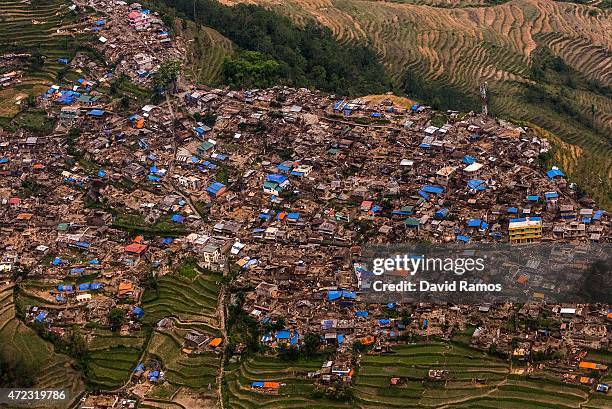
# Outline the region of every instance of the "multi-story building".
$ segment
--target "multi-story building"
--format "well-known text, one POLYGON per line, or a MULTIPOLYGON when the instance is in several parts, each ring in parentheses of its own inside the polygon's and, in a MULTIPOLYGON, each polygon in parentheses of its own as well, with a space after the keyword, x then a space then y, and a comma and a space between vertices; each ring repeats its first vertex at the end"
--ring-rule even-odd
POLYGON ((542 238, 542 219, 539 217, 532 217, 530 218, 519 218, 511 219, 509 223, 509 239, 511 243, 526 243, 538 241, 542 238))

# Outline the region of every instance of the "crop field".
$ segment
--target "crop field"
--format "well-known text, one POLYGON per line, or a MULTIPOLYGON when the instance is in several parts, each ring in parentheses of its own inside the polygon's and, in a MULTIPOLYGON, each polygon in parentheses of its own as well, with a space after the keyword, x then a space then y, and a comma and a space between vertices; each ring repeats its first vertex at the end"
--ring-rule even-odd
MULTIPOLYGON (((584 161, 591 165, 575 167, 569 174, 604 205, 612 203, 610 195, 612 172, 611 147, 609 137, 612 113, 610 89, 612 85, 612 38, 609 34, 612 29, 611 12, 593 6, 547 0, 488 1, 484 0, 398 0, 394 1, 354 0, 291 0, 280 2, 273 0, 224 0, 225 4, 252 3, 271 8, 299 23, 312 19, 329 28, 340 41, 368 43, 373 47, 396 82, 401 85, 405 75, 420 79, 434 90, 443 90, 446 86, 458 91, 478 107, 479 85, 486 80, 489 86, 489 109, 494 115, 533 123, 554 133, 565 142, 585 150, 584 161), (575 113, 560 112, 556 103, 538 103, 525 100, 525 87, 533 83, 530 72, 536 50, 545 48, 578 73, 585 80, 601 87, 562 85, 546 88, 551 95, 561 93, 583 119, 578 121, 575 113)), ((410 97, 416 97, 417 90, 407 86, 406 91, 410 97)))
POLYGON ((79 373, 73 369, 69 358, 54 352, 53 346, 40 338, 28 327, 15 317, 15 309, 13 299, 13 286, 2 286, 0 290, 0 337, 2 341, 1 350, 5 355, 30 363, 35 371, 35 387, 44 389, 63 388, 68 389, 72 402, 77 401, 85 389, 79 373))
POLYGON ((306 378, 307 372, 313 372, 321 368, 323 361, 312 361, 284 362, 275 357, 255 356, 244 359, 240 364, 233 364, 225 368, 227 383, 225 391, 226 406, 233 409, 262 408, 310 408, 314 409, 323 408, 336 408, 353 407, 350 405, 313 397, 314 388, 312 380, 306 378), (278 394, 267 394, 253 391, 250 384, 255 381, 277 381, 285 385, 280 387, 278 394))
POLYGON ((148 322, 156 323, 161 319, 169 316, 176 317, 181 322, 207 327, 209 331, 214 331, 219 325, 217 314, 218 295, 220 286, 221 275, 208 272, 197 271, 196 277, 191 279, 182 275, 167 275, 159 278, 157 291, 146 292, 143 298, 145 318, 148 322))

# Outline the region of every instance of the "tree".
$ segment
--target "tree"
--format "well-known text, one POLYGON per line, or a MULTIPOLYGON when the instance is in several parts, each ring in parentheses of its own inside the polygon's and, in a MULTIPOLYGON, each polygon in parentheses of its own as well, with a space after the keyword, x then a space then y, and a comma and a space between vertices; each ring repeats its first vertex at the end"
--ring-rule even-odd
POLYGON ((312 357, 316 355, 318 351, 321 344, 320 336, 315 333, 307 333, 304 338, 304 344, 302 348, 304 355, 308 357, 312 357))
POLYGON ((125 311, 121 309, 117 308, 113 308, 109 311, 108 318, 108 319, 111 331, 117 331, 121 326, 125 318, 125 311))
POLYGON ((158 91, 167 90, 174 93, 176 86, 176 81, 177 81, 181 71, 181 62, 178 60, 165 60, 160 66, 158 70, 154 79, 154 83, 158 91))

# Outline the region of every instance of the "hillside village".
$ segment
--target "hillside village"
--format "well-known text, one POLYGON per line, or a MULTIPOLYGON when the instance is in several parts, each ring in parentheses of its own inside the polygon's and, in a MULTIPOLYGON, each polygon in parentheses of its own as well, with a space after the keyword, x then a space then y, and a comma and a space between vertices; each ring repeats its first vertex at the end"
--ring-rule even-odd
MULTIPOLYGON (((497 243, 552 243, 580 245, 587 252, 602 251, 610 241, 610 215, 589 198, 551 160, 552 145, 536 128, 474 113, 439 112, 419 103, 394 103, 395 97, 384 97, 380 103, 281 86, 239 91, 193 84, 180 75, 156 98, 117 98, 116 79, 136 89, 151 90, 167 62, 181 61, 187 45, 166 26, 160 16, 140 4, 113 0, 74 1, 75 10, 90 10, 78 23, 78 31, 89 36, 101 59, 83 53, 61 62, 79 75, 75 82, 58 81, 35 99, 33 109, 44 110, 44 121, 54 124, 51 132, 45 134, 24 128, 0 130, 0 214, 3 239, 0 266, 4 290, 14 287, 15 315, 44 338, 59 344, 77 330, 86 345, 87 378, 96 387, 81 391, 79 408, 157 407, 155 401, 178 402, 185 407, 213 407, 223 394, 232 395, 225 407, 237 407, 243 393, 264 405, 267 398, 299 394, 291 383, 316 386, 325 399, 367 377, 367 365, 407 351, 420 342, 452 342, 453 352, 433 343, 432 356, 484 354, 509 375, 528 377, 543 373, 556 384, 574 388, 584 401, 608 405, 612 308, 607 304, 565 304, 553 303, 445 305, 367 304, 358 285, 358 266, 368 245, 409 242, 440 244, 497 243), (256 379, 236 372, 255 352, 268 357, 300 355, 314 344, 316 356, 326 355, 320 366, 294 372, 295 381, 262 375, 256 379), (230 378, 229 392, 222 392, 224 375, 230 378)), ((385 388, 402 388, 409 382, 466 383, 487 392, 503 380, 485 372, 460 380, 461 367, 432 358, 419 364, 418 375, 398 369, 380 376, 385 388)), ((527 269, 517 265, 512 279, 528 281, 527 269)), ((1 81, 6 88, 16 85, 14 72, 1 81)))

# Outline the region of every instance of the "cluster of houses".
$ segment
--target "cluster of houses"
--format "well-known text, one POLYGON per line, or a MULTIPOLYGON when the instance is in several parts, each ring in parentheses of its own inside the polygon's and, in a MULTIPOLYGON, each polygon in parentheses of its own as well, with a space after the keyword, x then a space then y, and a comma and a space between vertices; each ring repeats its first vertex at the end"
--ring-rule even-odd
MULTIPOLYGON (((23 293, 40 302, 26 310, 26 318, 62 335, 73 325, 95 322, 107 326, 110 309, 123 308, 127 317, 119 330, 126 334, 140 328, 140 321, 147 313, 141 300, 148 278, 174 274, 182 259, 195 258, 202 269, 231 275, 234 285, 249 288, 241 308, 263 326, 282 319, 284 329, 262 333, 260 343, 272 350, 301 346, 305 334, 318 333, 322 344, 337 351, 312 377, 321 382, 350 382, 355 370, 350 358, 356 342, 376 352, 414 336, 449 339, 471 327, 470 344, 479 349, 495 349, 530 365, 534 352, 563 351, 566 364, 587 349, 609 349, 611 312, 605 305, 525 305, 517 312, 514 305, 414 305, 364 303, 359 291, 357 266, 367 245, 407 242, 442 243, 582 243, 586 246, 604 245, 610 241, 610 215, 589 198, 581 196, 559 166, 542 167, 538 159, 550 149, 549 142, 534 129, 471 113, 447 112, 441 116, 425 105, 398 106, 389 99, 374 105, 362 99, 348 100, 309 90, 283 87, 238 91, 183 83, 165 104, 117 109, 108 89, 113 78, 125 73, 131 82, 147 85, 160 62, 182 56, 181 38, 172 38, 157 15, 136 3, 96 0, 85 3, 110 17, 91 16, 90 31, 96 32, 98 50, 117 66, 114 70, 81 54, 66 64, 82 73, 77 82, 53 84, 37 101, 57 128, 47 136, 23 131, 0 130, 0 220, 4 239, 0 251, 0 277, 23 280, 23 293), (535 323, 507 328, 508 316, 535 323), (542 316, 548 317, 546 326, 537 324, 542 316)), ((181 348, 185 354, 223 350, 223 337, 194 330, 186 334, 181 348)), ((163 368, 136 368, 142 383, 163 380, 163 368)), ((264 380, 251 383, 250 389, 278 393, 283 384, 264 380)), ((608 367, 588 364, 576 360, 571 368, 605 372, 608 367)), ((583 382, 605 392, 597 379, 583 382)), ((433 372, 430 377, 443 379, 447 374, 433 372)))

